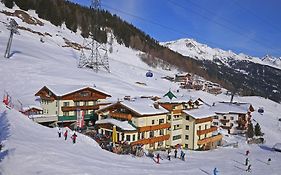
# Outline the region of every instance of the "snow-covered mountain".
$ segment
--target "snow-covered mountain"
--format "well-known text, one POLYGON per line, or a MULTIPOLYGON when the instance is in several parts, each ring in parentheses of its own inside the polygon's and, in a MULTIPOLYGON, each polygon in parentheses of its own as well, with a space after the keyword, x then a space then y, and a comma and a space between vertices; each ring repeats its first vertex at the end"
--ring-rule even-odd
POLYGON ((179 39, 179 40, 160 43, 165 46, 166 46, 175 51, 185 56, 200 60, 208 60, 213 61, 218 64, 222 63, 226 65, 230 65, 228 63, 233 60, 238 61, 249 61, 260 64, 265 65, 271 66, 275 68, 281 69, 281 58, 271 56, 267 55, 266 56, 262 58, 254 57, 248 55, 242 54, 244 53, 237 54, 231 51, 227 51, 217 48, 212 48, 204 44, 202 44, 192 39, 179 39))

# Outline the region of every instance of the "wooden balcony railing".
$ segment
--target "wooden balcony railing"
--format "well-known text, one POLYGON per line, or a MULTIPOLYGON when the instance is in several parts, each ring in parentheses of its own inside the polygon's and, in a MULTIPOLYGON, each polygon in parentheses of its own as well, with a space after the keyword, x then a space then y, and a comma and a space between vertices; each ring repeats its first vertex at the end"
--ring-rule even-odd
POLYGON ((116 112, 110 112, 109 115, 113 118, 124 119, 130 121, 132 120, 132 116, 133 115, 124 113, 116 112))
POLYGON ((150 138, 146 139, 142 139, 131 143, 131 145, 141 144, 145 145, 148 144, 152 144, 158 142, 164 141, 169 139, 170 137, 170 136, 168 133, 167 135, 155 137, 150 138))
POLYGON ((75 111, 79 109, 82 110, 95 110, 99 109, 99 105, 94 105, 90 106, 62 106, 61 108, 63 112, 75 111))
POLYGON ((212 117, 208 117, 208 118, 197 119, 195 120, 195 124, 205 123, 208 122, 212 122, 213 118, 212 120, 212 117))
POLYGON ((214 136, 200 140, 197 142, 198 145, 207 144, 207 143, 211 143, 221 140, 223 136, 220 134, 215 136, 214 136))
POLYGON ((211 128, 203 130, 198 130, 197 133, 198 136, 201 135, 213 132, 217 130, 217 127, 213 126, 211 128))
POLYGON ((170 128, 171 126, 171 124, 170 123, 167 123, 163 124, 150 126, 140 127, 138 128, 138 132, 142 132, 151 131, 163 129, 170 128))
POLYGON ((182 113, 182 109, 179 109, 171 111, 174 113, 172 114, 181 114, 182 113))

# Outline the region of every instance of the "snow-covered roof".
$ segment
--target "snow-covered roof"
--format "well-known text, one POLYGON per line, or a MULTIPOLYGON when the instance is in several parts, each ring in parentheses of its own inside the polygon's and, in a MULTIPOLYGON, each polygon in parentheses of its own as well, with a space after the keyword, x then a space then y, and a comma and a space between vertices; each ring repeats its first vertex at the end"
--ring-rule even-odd
POLYGON ((32 108, 40 110, 43 110, 41 107, 33 105, 28 105, 30 106, 26 106, 22 107, 22 110, 25 111, 32 109, 32 108))
POLYGON ((212 110, 217 113, 239 113, 246 114, 248 111, 251 104, 247 103, 234 103, 222 102, 218 102, 220 103, 216 103, 214 104, 216 105, 212 106, 212 110))
POLYGON ((85 85, 47 85, 46 87, 51 91, 57 96, 63 96, 68 94, 71 93, 87 88, 89 88, 96 91, 100 92, 109 96, 111 96, 106 92, 93 86, 85 85))
POLYGON ((163 103, 186 103, 191 100, 194 99, 193 97, 185 95, 181 95, 183 96, 177 96, 177 98, 173 98, 171 99, 166 96, 161 98, 161 99, 158 100, 158 102, 163 103))
POLYGON ((149 99, 143 98, 134 98, 136 99, 120 101, 103 107, 96 111, 98 113, 112 106, 114 106, 119 103, 121 105, 130 110, 131 110, 141 116, 150 115, 164 114, 169 112, 161 106, 157 104, 154 104, 155 102, 149 99))
POLYGON ((201 108, 189 110, 183 110, 183 112, 196 119, 199 119, 211 117, 216 115, 214 111, 211 108, 207 107, 203 107, 201 108))
POLYGON ((120 102, 123 105, 137 113, 141 115, 149 115, 162 114, 170 112, 168 111, 161 106, 159 105, 154 105, 154 101, 153 101, 149 99, 136 98, 138 99, 127 101, 127 100, 120 102))
POLYGON ((109 123, 118 127, 122 129, 122 130, 129 131, 135 131, 136 129, 136 128, 132 126, 132 125, 127 122, 129 121, 120 121, 115 119, 109 118, 111 119, 104 119, 96 121, 96 124, 105 124, 109 123))

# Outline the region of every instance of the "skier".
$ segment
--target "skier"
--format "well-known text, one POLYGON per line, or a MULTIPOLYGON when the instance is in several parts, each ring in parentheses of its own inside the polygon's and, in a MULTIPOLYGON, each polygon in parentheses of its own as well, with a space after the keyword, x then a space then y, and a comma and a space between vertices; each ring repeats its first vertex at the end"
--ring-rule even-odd
POLYGON ((218 175, 218 171, 217 168, 214 168, 213 173, 213 175, 218 175))
POLYGON ((245 161, 245 166, 248 166, 249 160, 247 157, 245 161))
POLYGON ((156 157, 157 159, 156 163, 158 163, 159 165, 160 161, 159 163, 160 155, 158 152, 156 157))
POLYGON ((267 162, 268 166, 269 164, 270 166, 271 158, 268 158, 267 162))
POLYGON ((76 142, 76 140, 77 136, 75 132, 74 133, 71 137, 71 138, 73 142, 74 145, 76 142))
POLYGON ((181 155, 180 153, 181 160, 185 161, 185 157, 184 159, 185 155, 185 154, 183 150, 181 150, 181 155))
POLYGON ((168 157, 167 155, 169 162, 171 159, 171 150, 169 148, 168 153, 168 157))
POLYGON ((59 128, 58 131, 58 137, 60 138, 62 133, 61 128, 59 128))
POLYGON ((251 164, 249 164, 247 170, 246 168, 246 172, 251 172, 251 164))
POLYGON ((64 134, 65 140, 67 140, 68 130, 66 130, 64 134))
POLYGON ((247 150, 245 155, 248 156, 250 152, 251 151, 247 150))
POLYGON ((177 158, 177 149, 175 149, 174 152, 174 157, 177 158))

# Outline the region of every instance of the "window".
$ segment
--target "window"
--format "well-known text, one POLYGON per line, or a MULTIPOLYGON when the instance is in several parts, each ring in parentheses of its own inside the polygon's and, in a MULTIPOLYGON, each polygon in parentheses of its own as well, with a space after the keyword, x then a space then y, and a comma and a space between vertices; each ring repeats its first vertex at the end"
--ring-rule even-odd
POLYGON ((213 122, 214 125, 218 125, 218 122, 213 122))
POLYGON ((234 120, 234 117, 230 117, 231 120, 234 120))
POLYGON ((132 141, 135 141, 135 135, 133 135, 132 141))
POLYGON ((141 139, 143 139, 145 135, 145 133, 143 131, 141 134, 141 139))
POLYGON ((160 124, 164 123, 164 119, 159 119, 159 124, 160 124))
POLYGON ((150 137, 154 137, 154 131, 150 131, 149 134, 150 137))
POLYGON ((152 126, 155 122, 154 119, 153 121, 152 119, 152 126))
POLYGON ((188 148, 188 144, 185 144, 185 148, 189 149, 188 148))
POLYGON ((171 115, 168 115, 168 120, 171 120, 171 115))
POLYGON ((189 130, 189 125, 186 125, 186 130, 189 130))
POLYGON ((226 121, 226 116, 224 116, 223 117, 226 121))
POLYGON ((181 139, 181 135, 175 135, 177 136, 173 136, 173 140, 176 140, 181 139))
POLYGON ((201 130, 201 126, 199 126, 199 130, 201 130))
POLYGON ((63 116, 69 116, 69 112, 63 112, 63 116))
POLYGON ((159 142, 158 143, 158 147, 162 147, 163 145, 163 141, 159 142))
POLYGON ((214 116, 214 119, 218 119, 219 117, 218 116, 214 116))
POLYGON ((189 120, 189 116, 186 116, 186 120, 189 120))
POLYGON ((58 101, 56 101, 56 107, 58 107, 58 101))
POLYGON ((126 141, 130 141, 130 135, 126 135, 126 141))
POLYGON ((180 127, 180 125, 174 125, 174 130, 182 129, 180 127))
POLYGON ((84 97, 89 96, 90 93, 88 92, 82 92, 81 91, 80 96, 84 97))
POLYGON ((205 129, 208 129, 208 125, 206 123, 205 125, 205 129))
POLYGON ((80 102, 78 101, 76 101, 75 104, 75 106, 80 106, 80 102))
POLYGON ((162 130, 159 130, 159 135, 164 135, 164 129, 160 129, 162 130))
POLYGON ((189 135, 185 135, 185 139, 188 140, 189 140, 189 135))
POLYGON ((69 106, 69 102, 63 102, 63 106, 69 106))

